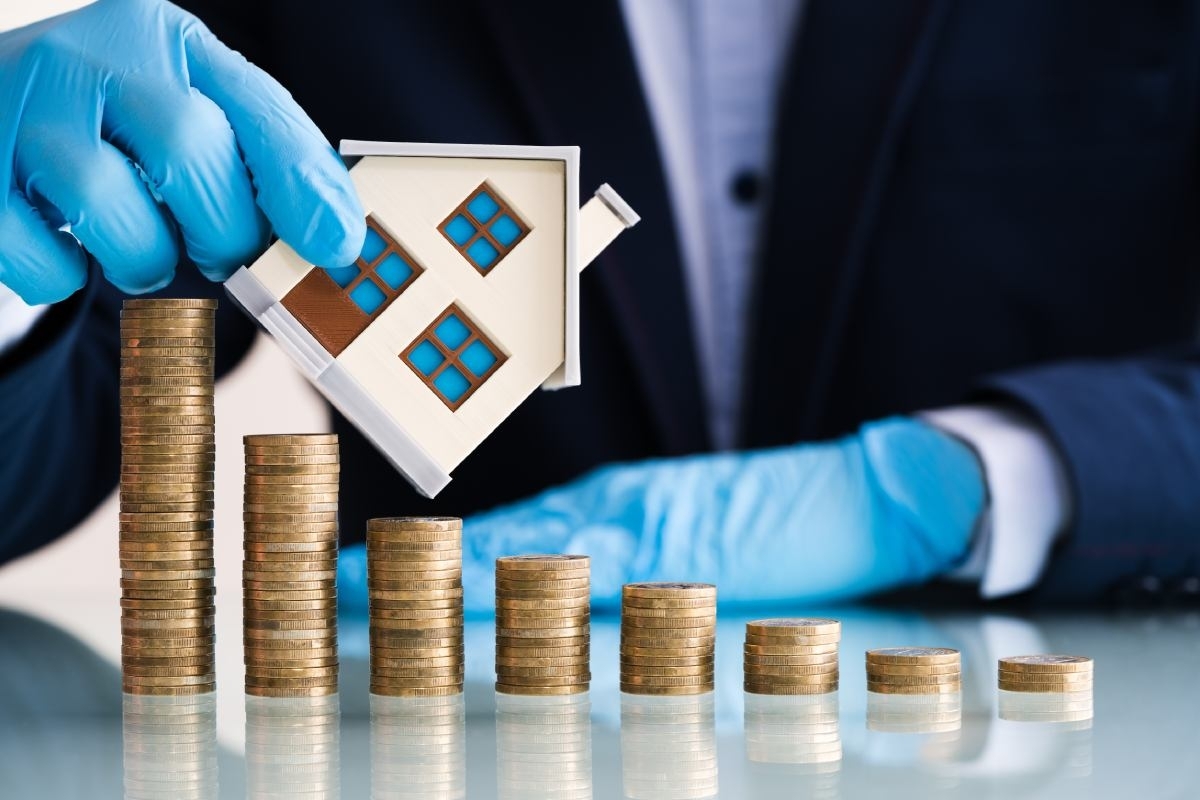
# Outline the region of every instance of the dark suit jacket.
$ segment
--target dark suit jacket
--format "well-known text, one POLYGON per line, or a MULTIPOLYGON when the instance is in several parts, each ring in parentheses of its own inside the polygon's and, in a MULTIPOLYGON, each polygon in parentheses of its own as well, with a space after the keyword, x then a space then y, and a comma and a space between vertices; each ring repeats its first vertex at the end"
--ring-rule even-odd
MULTIPOLYGON (((1200 295, 1197 151, 1200 2, 1182 0, 810 0, 783 88, 752 319, 742 446, 752 448, 835 436, 871 418, 980 399, 1018 404, 1043 421, 1069 466, 1075 497, 1074 521, 1042 584, 1045 597, 1093 598, 1130 573, 1168 575, 1191 569, 1200 546, 1200 376, 1194 344, 1200 295)), ((582 292, 583 387, 536 395, 456 471, 454 483, 434 502, 420 500, 344 420, 335 420, 344 444, 344 538, 359 540, 369 515, 435 512, 466 514, 560 483, 604 462, 702 452, 709 447, 679 257, 660 161, 618 3, 614 0, 298 3, 291 0, 191 0, 185 3, 225 39, 288 86, 334 142, 341 138, 582 145, 584 190, 609 180, 645 218, 584 274, 582 292)), ((59 307, 2 367, 0 440, 10 447, 0 468, 3 556, 25 552, 76 523, 114 484, 117 467, 117 294, 95 279, 85 294, 59 307)), ((251 342, 251 326, 226 303, 219 326, 224 370, 251 342)), ((214 293, 183 268, 175 294, 214 293)))

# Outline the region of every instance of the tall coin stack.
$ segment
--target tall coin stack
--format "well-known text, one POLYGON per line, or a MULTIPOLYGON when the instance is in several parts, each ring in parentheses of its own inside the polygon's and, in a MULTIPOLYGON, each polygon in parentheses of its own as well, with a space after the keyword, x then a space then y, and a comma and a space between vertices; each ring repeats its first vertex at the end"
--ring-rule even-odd
POLYGON ((496 562, 496 691, 517 695, 565 695, 586 692, 590 684, 590 557, 581 555, 528 555, 498 558, 496 562))
POLYGON ((822 694, 837 691, 839 683, 839 647, 841 627, 838 620, 824 618, 758 619, 747 624, 744 651, 744 690, 749 693, 763 695, 805 695, 822 694))
POLYGON ((125 300, 120 320, 121 344, 120 390, 122 459, 120 483, 119 551, 121 579, 123 690, 128 693, 147 695, 195 695, 215 689, 213 511, 215 436, 213 396, 216 300, 190 299, 125 300))
POLYGON ((714 666, 716 619, 716 587, 710 584, 692 583, 636 583, 623 586, 620 655, 620 688, 622 692, 643 695, 693 695, 711 692, 714 686, 714 666))
POLYGON ((1075 699, 1090 701, 1093 689, 1094 663, 1090 657, 1066 655, 1028 655, 1000 658, 998 664, 998 685, 1001 690, 1014 692, 1055 693, 1070 694, 1075 699))
POLYGON ((928 647, 898 647, 870 650, 866 652, 867 687, 869 692, 888 694, 926 695, 931 694, 953 694, 961 691, 961 660, 959 651, 950 648, 928 647))
POLYGON ((433 697, 459 694, 463 691, 464 673, 462 562, 462 519, 447 517, 399 517, 370 519, 367 524, 367 543, 370 653, 370 690, 373 694, 397 697, 433 697))
POLYGON ((244 436, 245 450, 243 616, 247 694, 265 697, 315 697, 336 694, 338 687, 336 570, 337 566, 339 452, 336 433, 244 436))

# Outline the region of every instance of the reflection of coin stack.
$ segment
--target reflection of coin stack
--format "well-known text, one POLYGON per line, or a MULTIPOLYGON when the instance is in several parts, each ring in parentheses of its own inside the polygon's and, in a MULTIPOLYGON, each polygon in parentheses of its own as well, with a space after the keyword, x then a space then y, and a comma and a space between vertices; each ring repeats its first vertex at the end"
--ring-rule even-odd
POLYGON ((815 695, 777 696, 746 694, 745 699, 744 724, 747 759, 756 766, 749 771, 752 785, 762 782, 763 790, 746 792, 748 797, 769 795, 765 787, 790 786, 793 795, 820 800, 839 796, 842 747, 840 734, 838 698, 836 692, 815 695))
POLYGON ((276 798, 337 798, 340 794, 339 698, 336 694, 323 696, 286 698, 247 696, 245 750, 247 773, 247 800, 272 800, 276 798))
POLYGON ((564 695, 587 692, 590 682, 590 558, 578 555, 531 555, 498 558, 496 562, 496 688, 498 692, 517 695, 564 695))
POLYGON ((1008 692, 1065 694, 1078 701, 1091 701, 1093 690, 1093 659, 1082 656, 1056 655, 1008 656, 999 660, 998 684, 1000 689, 1008 692))
POLYGON ((517 800, 589 800, 592 796, 592 769, 589 696, 585 693, 559 696, 541 696, 497 695, 497 754, 498 798, 517 800))
POLYGON ((621 697, 621 736, 622 768, 625 796, 634 800, 660 800, 665 797, 680 800, 715 797, 718 793, 718 776, 713 695, 658 697, 626 695, 621 697))
POLYGON ((623 692, 644 695, 693 695, 713 691, 716 618, 716 587, 710 584, 688 583, 640 583, 624 585, 622 595, 620 666, 620 687, 623 692))
POLYGON ((841 626, 837 620, 821 618, 760 619, 747 623, 744 653, 744 688, 747 693, 766 695, 793 695, 819 694, 837 691, 839 678, 838 654, 841 626))
POLYGON ((218 791, 215 694, 190 697, 162 697, 126 695, 123 704, 124 782, 126 800, 159 800, 169 798, 216 799, 218 791))
POLYGON ((370 699, 371 719, 372 800, 459 800, 466 797, 465 701, 462 693, 448 696, 420 697, 392 697, 372 695, 370 699))
POLYGON ((195 695, 215 689, 213 511, 215 437, 213 394, 215 300, 125 300, 121 316, 121 423, 120 534, 123 688, 126 693, 164 695, 195 695))
POLYGON ((962 701, 960 693, 906 694, 887 694, 870 692, 867 701, 867 729, 875 731, 893 733, 947 734, 959 731, 962 725, 962 701))
POLYGON ((871 650, 866 652, 867 691, 877 693, 915 695, 952 694, 961 692, 961 659, 958 651, 950 648, 900 647, 871 650))
POLYGON ((247 694, 268 697, 303 697, 335 694, 338 686, 336 573, 338 537, 337 513, 338 505, 339 452, 336 433, 245 436, 244 548, 244 633, 247 694))
POLYGON ((436 697, 462 693, 464 677, 462 564, 462 524, 459 518, 442 517, 372 518, 367 525, 371 692, 380 695, 412 697, 436 697))

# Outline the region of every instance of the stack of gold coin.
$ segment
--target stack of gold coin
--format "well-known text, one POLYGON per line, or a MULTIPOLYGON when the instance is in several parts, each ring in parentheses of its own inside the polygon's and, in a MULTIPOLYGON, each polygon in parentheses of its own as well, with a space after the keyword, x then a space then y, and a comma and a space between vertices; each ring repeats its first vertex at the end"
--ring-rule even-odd
POLYGON ((124 787, 126 800, 161 800, 165 798, 188 798, 192 800, 215 800, 218 796, 218 756, 215 693, 194 696, 151 696, 126 694, 123 699, 124 787))
POLYGON ((367 520, 367 539, 371 693, 396 697, 437 697, 462 693, 464 678, 462 561, 462 519, 447 517, 398 517, 367 520))
POLYGON ((280 798, 336 798, 340 796, 340 708, 338 695, 286 698, 246 696, 245 752, 247 800, 276 800, 280 798))
POLYGON ((710 584, 690 583, 636 583, 623 586, 620 655, 620 687, 623 692, 642 695, 694 695, 713 691, 716 618, 716 587, 710 584))
POLYGON ((578 555, 524 555, 498 558, 496 562, 496 690, 502 693, 522 695, 565 695, 586 692, 590 684, 590 557, 578 555))
POLYGON ((314 697, 336 694, 338 686, 336 573, 338 538, 338 488, 340 461, 337 434, 292 434, 244 436, 245 460, 244 523, 244 635, 247 694, 266 697, 314 697))
POLYGON ((898 647, 870 650, 866 651, 866 666, 868 691, 876 693, 918 695, 956 693, 961 692, 961 660, 959 651, 950 648, 928 647, 898 647))
POLYGON ((1093 689, 1093 661, 1090 657, 1067 655, 1028 655, 1000 658, 998 668, 999 689, 1014 692, 1070 693, 1078 697, 1085 693, 1090 695, 1093 689))
POLYGON ((763 695, 813 695, 837 691, 839 684, 839 647, 841 627, 839 620, 823 618, 784 618, 758 620, 747 623, 744 651, 744 690, 749 693, 763 695))
POLYGON ((125 301, 121 315, 120 387, 122 461, 120 483, 119 555, 122 572, 123 691, 142 695, 194 695, 215 689, 214 644, 214 612, 213 503, 215 446, 213 393, 215 300, 144 299, 125 301))

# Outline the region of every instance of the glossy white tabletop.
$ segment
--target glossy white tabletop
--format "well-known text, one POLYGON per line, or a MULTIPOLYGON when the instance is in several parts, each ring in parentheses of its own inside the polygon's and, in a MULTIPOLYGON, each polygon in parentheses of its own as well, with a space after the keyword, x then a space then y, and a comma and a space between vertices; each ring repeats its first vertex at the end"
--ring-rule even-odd
POLYGON ((1200 614, 1075 615, 1028 618, 844 609, 802 609, 842 619, 841 691, 820 698, 748 698, 741 690, 741 648, 746 617, 722 612, 718 633, 717 690, 711 697, 650 702, 621 695, 617 688, 618 621, 601 618, 593 622, 593 685, 590 694, 562 702, 498 698, 491 689, 492 625, 485 621, 467 623, 467 689, 463 702, 371 702, 367 689, 365 621, 342 617, 342 687, 336 705, 249 701, 240 690, 240 632, 233 614, 219 633, 219 691, 208 699, 158 704, 123 701, 114 647, 88 647, 82 640, 108 642, 95 628, 116 617, 83 600, 58 600, 38 609, 0 613, 0 795, 16 798, 196 797, 594 798, 862 798, 1183 798, 1200 797, 1200 614), (1033 652, 1081 653, 1095 658, 1094 718, 1018 722, 1002 717, 994 667, 997 656, 1033 652), (963 652, 964 684, 959 727, 899 703, 887 705, 865 691, 864 649, 906 644, 952 646, 963 652))

